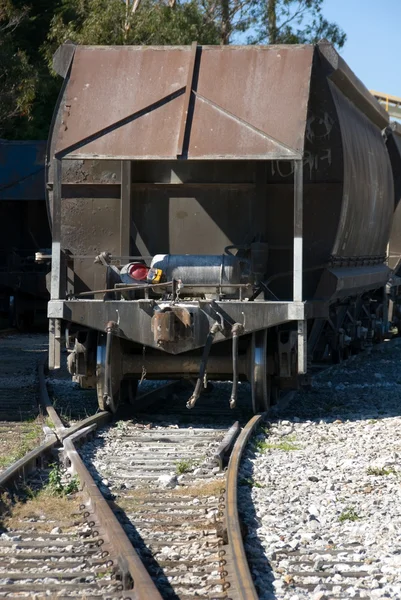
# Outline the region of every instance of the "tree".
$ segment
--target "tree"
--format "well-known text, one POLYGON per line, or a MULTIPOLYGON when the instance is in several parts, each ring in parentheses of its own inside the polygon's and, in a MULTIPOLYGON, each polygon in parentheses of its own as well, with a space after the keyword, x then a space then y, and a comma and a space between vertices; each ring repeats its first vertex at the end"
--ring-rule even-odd
POLYGON ((31 0, 31 4, 25 0, 0 0, 0 136, 12 139, 44 139, 47 135, 54 105, 56 101, 60 84, 49 71, 42 53, 42 46, 46 39, 57 0, 31 0))
POLYGON ((219 31, 219 42, 224 45, 229 44, 232 40, 235 34, 243 33, 254 27, 257 21, 257 15, 261 15, 260 4, 260 0, 200 0, 202 8, 207 19, 215 24, 219 31))
POLYGON ((219 44, 218 29, 214 22, 207 18, 197 0, 182 1, 170 0, 166 3, 159 0, 0 0, 0 137, 12 139, 43 139, 47 137, 53 111, 61 85, 61 78, 52 71, 52 55, 59 45, 68 39, 81 44, 188 44, 195 40, 205 44, 219 44))
POLYGON ((124 44, 142 45, 189 44, 195 40, 202 44, 227 44, 248 34, 248 43, 313 43, 324 36, 340 48, 347 37, 337 24, 328 22, 322 12, 324 0, 0 0, 0 136, 16 139, 42 139, 46 137, 62 79, 52 71, 52 56, 57 47, 68 39, 79 44, 119 45, 124 44))
POLYGON ((343 46, 346 40, 346 33, 335 23, 330 22, 323 16, 322 11, 324 0, 266 0, 266 4, 261 5, 259 13, 255 17, 257 34, 250 41, 254 43, 282 44, 305 43, 315 43, 323 38, 327 39, 339 48, 343 46))
POLYGON ((36 75, 25 52, 19 49, 13 42, 14 33, 26 17, 27 13, 26 9, 20 10, 13 10, 9 2, 0 2, 0 137, 5 137, 7 133, 7 125, 18 115, 22 114, 29 117, 32 102, 35 95, 36 81, 36 75))
POLYGON ((55 15, 51 23, 46 50, 48 61, 56 48, 67 39, 80 44, 120 45, 125 44, 141 45, 188 44, 195 40, 205 44, 215 44, 220 42, 217 26, 206 17, 196 0, 182 2, 171 0, 167 3, 159 0, 108 0, 63 0, 60 8, 55 15))

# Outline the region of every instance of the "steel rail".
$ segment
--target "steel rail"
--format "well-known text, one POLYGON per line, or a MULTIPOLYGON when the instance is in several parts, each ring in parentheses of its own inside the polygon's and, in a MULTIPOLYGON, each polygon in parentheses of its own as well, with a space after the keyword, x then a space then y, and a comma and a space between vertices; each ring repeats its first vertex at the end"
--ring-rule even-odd
POLYGON ((86 498, 86 503, 82 508, 84 512, 83 515, 95 535, 99 535, 98 543, 99 547, 108 547, 107 551, 112 560, 116 561, 116 566, 121 577, 125 600, 162 600, 162 597, 122 527, 80 457, 74 443, 78 438, 93 434, 94 427, 100 423, 104 424, 106 418, 112 419, 107 413, 99 413, 88 418, 71 428, 65 428, 60 418, 51 403, 48 394, 44 377, 43 362, 38 368, 41 402, 46 408, 47 412, 55 427, 57 435, 52 442, 54 446, 60 442, 62 443, 64 456, 74 472, 78 475, 83 492, 86 498))
POLYGON ((240 600, 258 600, 258 595, 255 588, 245 553, 239 519, 237 499, 238 471, 242 455, 250 436, 263 418, 263 414, 254 415, 241 432, 233 448, 228 467, 226 481, 226 521, 227 533, 232 564, 232 576, 235 585, 236 597, 240 600))
POLYGON ((84 516, 92 527, 97 527, 99 536, 98 544, 103 548, 110 548, 110 556, 116 560, 118 568, 122 575, 122 584, 124 591, 124 597, 133 600, 163 600, 161 596, 149 574, 128 538, 124 530, 97 486, 78 453, 72 440, 68 438, 63 441, 64 452, 73 470, 78 476, 82 486, 82 490, 86 497, 87 501, 85 508, 84 516))
POLYGON ((53 424, 56 431, 57 437, 66 429, 64 425, 57 412, 53 406, 48 395, 45 379, 44 372, 44 364, 45 360, 44 360, 38 364, 38 372, 40 395, 40 402, 46 411, 48 415, 53 424))
POLYGON ((20 479, 25 479, 27 475, 36 470, 42 461, 45 455, 50 454, 53 449, 58 445, 59 441, 55 434, 50 434, 45 442, 31 451, 4 470, 0 475, 0 490, 4 490, 20 479))
POLYGON ((107 411, 101 411, 97 413, 86 418, 72 426, 68 428, 64 428, 64 430, 59 433, 59 437, 60 441, 63 441, 71 436, 74 436, 77 432, 90 426, 93 426, 98 429, 102 427, 108 423, 112 420, 112 414, 107 411))

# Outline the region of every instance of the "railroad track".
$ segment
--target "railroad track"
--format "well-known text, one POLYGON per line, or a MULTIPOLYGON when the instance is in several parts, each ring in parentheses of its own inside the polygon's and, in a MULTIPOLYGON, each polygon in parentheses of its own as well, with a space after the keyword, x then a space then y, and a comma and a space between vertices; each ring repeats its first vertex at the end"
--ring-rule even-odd
MULTIPOLYGON (((0 475, 0 489, 11 491, 15 499, 25 491, 15 492, 15 485, 23 480, 34 495, 51 479, 55 452, 59 452, 66 467, 78 476, 83 498, 78 507, 71 501, 71 511, 61 521, 42 503, 42 519, 31 512, 16 512, 16 517, 8 520, 0 538, 0 597, 14 598, 34 594, 41 597, 129 598, 137 600, 186 599, 197 597, 212 599, 252 600, 257 598, 244 554, 236 501, 237 469, 245 441, 259 419, 254 417, 241 433, 236 417, 244 424, 244 415, 240 409, 221 414, 212 398, 200 403, 195 411, 181 413, 174 403, 162 404, 163 412, 144 414, 132 421, 119 421, 97 432, 111 417, 105 413, 99 413, 66 428, 49 401, 43 379, 43 371, 39 368, 42 398, 54 425, 54 431, 43 444, 0 475), (115 467, 103 473, 97 455, 107 451, 107 460, 102 461, 115 467), (107 449, 103 443, 114 435, 118 442, 107 449), (226 473, 220 469, 231 453, 230 465, 226 473)), ((146 395, 145 402, 154 402, 164 394, 157 389, 146 395)))
MULTIPOLYGON (((176 401, 152 406, 152 413, 138 415, 134 421, 122 421, 104 431, 81 449, 81 455, 106 497, 113 501, 114 509, 131 541, 156 584, 162 597, 184 600, 195 597, 222 599, 257 598, 252 585, 244 574, 238 579, 237 575, 246 555, 238 556, 242 543, 236 508, 236 477, 238 462, 244 443, 241 438, 238 445, 233 445, 240 431, 239 422, 246 423, 241 409, 221 411, 221 403, 216 404, 214 394, 202 400, 196 408, 188 412, 181 392, 176 401), (232 462, 227 473, 220 468, 233 446, 232 462)), ((257 422, 253 419, 250 426, 244 429, 245 436, 257 422)), ((246 562, 242 568, 247 571, 246 562)))
MULTIPOLYGON (((284 542, 266 555, 262 547, 247 540, 245 553, 237 505, 237 491, 244 507, 244 482, 247 476, 243 463, 238 482, 239 463, 250 437, 263 417, 249 417, 241 407, 241 394, 246 394, 247 387, 243 385, 236 410, 229 410, 224 386, 216 386, 210 397, 203 397, 191 412, 184 408, 186 393, 169 384, 142 396, 134 418, 130 414, 110 424, 110 414, 99 413, 65 427, 48 398, 43 376, 43 369, 39 368, 39 388, 54 428, 40 447, 0 474, 0 489, 14 490, 12 483, 33 472, 25 484, 36 493, 50 479, 56 451, 70 472, 78 474, 82 495, 79 505, 73 502, 61 520, 43 505, 42 516, 23 511, 7 522, 0 538, 0 597, 48 596, 147 600, 204 598, 210 600, 255 600, 270 597, 267 588, 255 590, 248 563, 257 582, 257 572, 270 569, 278 597, 343 598, 351 589, 353 598, 369 598, 370 588, 363 583, 366 576, 376 572, 368 550, 363 544, 352 541, 339 547, 311 532, 308 544, 284 542), (221 470, 228 460, 228 470, 221 470)), ((275 421, 271 419, 277 434, 270 432, 272 445, 280 446, 295 423, 275 421)), ((245 462, 253 453, 251 444, 246 451, 245 462)), ((272 515, 274 528, 281 517, 272 515)), ((252 500, 249 493, 245 501, 248 507, 252 500)))

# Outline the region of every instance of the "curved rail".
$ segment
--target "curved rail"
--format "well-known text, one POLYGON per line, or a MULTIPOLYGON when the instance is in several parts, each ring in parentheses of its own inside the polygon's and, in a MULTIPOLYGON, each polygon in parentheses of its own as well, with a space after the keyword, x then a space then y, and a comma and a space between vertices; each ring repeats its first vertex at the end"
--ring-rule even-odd
POLYGON ((109 506, 80 457, 74 443, 79 438, 92 434, 94 428, 101 424, 105 424, 111 417, 110 413, 99 413, 90 417, 70 428, 65 428, 60 418, 51 403, 47 391, 42 362, 38 369, 39 377, 41 402, 46 408, 47 412, 55 427, 58 439, 53 443, 61 442, 64 450, 64 455, 75 473, 77 474, 86 498, 86 504, 82 506, 84 517, 91 528, 95 528, 103 542, 101 547, 108 547, 109 554, 115 561, 116 566, 121 574, 122 586, 125 591, 124 598, 134 600, 162 600, 161 596, 147 571, 116 517, 109 506))
POLYGON ((248 564, 243 543, 239 520, 237 500, 238 470, 242 455, 250 436, 263 418, 264 414, 259 414, 252 417, 240 434, 234 446, 230 459, 227 473, 226 496, 226 525, 229 545, 233 567, 233 574, 238 600, 258 600, 258 595, 256 591, 248 564))
POLYGON ((124 531, 90 474, 79 455, 71 439, 64 439, 63 444, 65 453, 74 471, 78 476, 87 499, 84 516, 92 527, 97 527, 103 539, 102 549, 107 546, 110 550, 110 556, 114 557, 122 578, 123 589, 128 590, 128 594, 124 592, 124 599, 129 597, 133 600, 163 600, 151 578, 124 531))

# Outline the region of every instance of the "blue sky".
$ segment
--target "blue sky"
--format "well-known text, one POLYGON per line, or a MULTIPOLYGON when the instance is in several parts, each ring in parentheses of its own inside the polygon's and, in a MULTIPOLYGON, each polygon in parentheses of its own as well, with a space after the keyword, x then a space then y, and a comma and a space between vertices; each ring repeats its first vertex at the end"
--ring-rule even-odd
POLYGON ((401 97, 401 0, 384 0, 380 2, 376 0, 325 0, 322 11, 327 20, 337 22, 347 34, 347 41, 340 53, 358 77, 370 89, 401 97))

